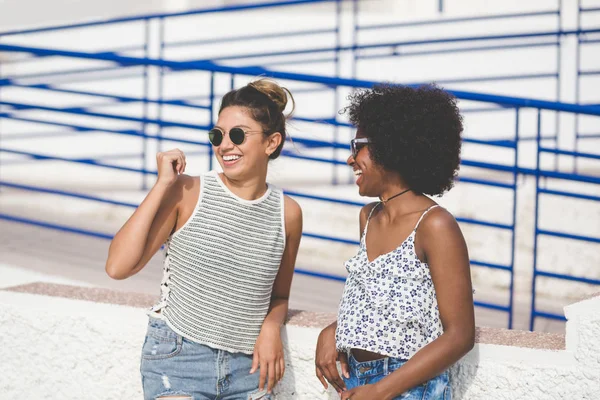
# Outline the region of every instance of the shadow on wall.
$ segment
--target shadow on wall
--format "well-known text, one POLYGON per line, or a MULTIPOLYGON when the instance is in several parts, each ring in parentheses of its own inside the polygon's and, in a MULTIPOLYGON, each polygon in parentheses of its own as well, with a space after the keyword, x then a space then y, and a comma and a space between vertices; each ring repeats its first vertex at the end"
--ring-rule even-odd
POLYGON ((278 394, 282 392, 285 393, 289 393, 293 396, 295 396, 296 380, 295 374, 294 367, 291 356, 291 350, 289 344, 289 339, 286 325, 282 328, 281 335, 283 343, 285 360, 285 371, 284 376, 282 380, 277 386, 274 392, 276 399, 278 394))
POLYGON ((456 363, 450 370, 450 376, 451 390, 453 399, 463 399, 469 391, 474 382, 474 378, 477 374, 477 370, 480 362, 480 353, 479 346, 477 345, 469 352, 469 357, 472 361, 472 364, 456 363))

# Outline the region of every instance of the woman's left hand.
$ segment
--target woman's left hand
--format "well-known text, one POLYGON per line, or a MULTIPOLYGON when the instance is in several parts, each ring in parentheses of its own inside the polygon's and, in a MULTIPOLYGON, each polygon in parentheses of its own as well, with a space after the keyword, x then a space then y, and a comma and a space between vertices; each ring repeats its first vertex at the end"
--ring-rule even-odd
POLYGON ((267 382, 267 392, 270 394, 274 387, 283 377, 285 370, 284 354, 279 325, 268 325, 264 324, 255 345, 252 367, 250 373, 252 374, 260 368, 259 389, 263 390, 267 382))
POLYGON ((349 390, 342 392, 341 396, 341 400, 371 400, 373 399, 384 400, 385 398, 382 393, 379 393, 379 386, 372 384, 368 384, 359 386, 349 390))

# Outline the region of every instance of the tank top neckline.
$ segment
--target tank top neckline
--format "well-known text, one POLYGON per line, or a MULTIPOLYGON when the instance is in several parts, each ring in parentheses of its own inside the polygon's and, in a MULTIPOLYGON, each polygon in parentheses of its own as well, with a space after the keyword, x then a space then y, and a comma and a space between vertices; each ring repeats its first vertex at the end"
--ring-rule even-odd
POLYGON ((241 203, 248 204, 257 204, 262 202, 268 198, 272 191, 272 186, 267 182, 267 189, 263 195, 255 200, 251 200, 245 199, 237 195, 230 190, 225 183, 221 177, 219 172, 215 170, 210 171, 206 174, 214 177, 218 183, 223 189, 223 190, 236 200, 241 203))

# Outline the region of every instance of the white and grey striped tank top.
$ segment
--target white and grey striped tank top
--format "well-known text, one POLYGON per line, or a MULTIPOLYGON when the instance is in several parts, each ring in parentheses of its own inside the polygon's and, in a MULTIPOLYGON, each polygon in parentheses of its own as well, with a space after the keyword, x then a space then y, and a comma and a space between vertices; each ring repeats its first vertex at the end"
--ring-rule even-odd
POLYGON ((175 332, 192 341, 231 352, 253 353, 255 343, 270 305, 273 284, 278 272, 285 244, 284 207, 282 191, 269 185, 267 191, 261 198, 251 201, 239 198, 226 187, 217 172, 212 171, 201 176, 201 184, 198 202, 189 220, 171 236, 167 242, 160 302, 151 309, 155 312, 160 310, 160 315, 175 332))

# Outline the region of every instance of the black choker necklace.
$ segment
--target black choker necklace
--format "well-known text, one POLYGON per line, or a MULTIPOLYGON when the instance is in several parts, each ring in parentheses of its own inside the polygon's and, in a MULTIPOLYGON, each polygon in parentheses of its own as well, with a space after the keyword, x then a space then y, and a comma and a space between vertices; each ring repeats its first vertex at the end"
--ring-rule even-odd
POLYGON ((397 194, 392 196, 386 200, 385 200, 380 197, 380 201, 385 204, 386 203, 395 198, 410 191, 412 189, 407 189, 397 194))

